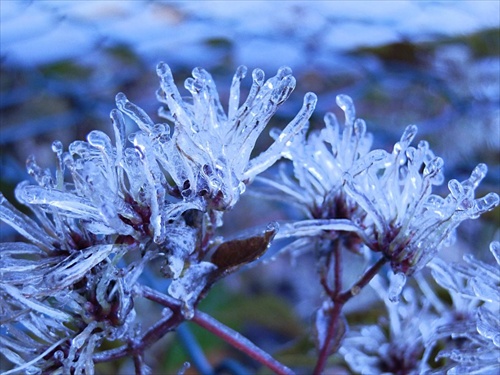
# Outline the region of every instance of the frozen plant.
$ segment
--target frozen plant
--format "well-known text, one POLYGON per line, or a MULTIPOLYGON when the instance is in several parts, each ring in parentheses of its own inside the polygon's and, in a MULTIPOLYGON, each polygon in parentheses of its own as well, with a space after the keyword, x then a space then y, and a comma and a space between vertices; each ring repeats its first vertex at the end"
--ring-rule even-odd
MULTIPOLYGON (((387 292, 390 288, 387 281, 378 275, 369 284, 384 303, 387 311, 387 316, 382 317, 377 324, 354 327, 348 334, 339 351, 350 368, 357 373, 364 374, 386 373, 399 374, 491 374, 498 373, 500 366, 500 321, 498 317, 500 302, 498 289, 500 285, 499 253, 500 242, 491 242, 490 249, 497 263, 496 267, 480 261, 469 255, 464 256, 465 263, 455 263, 449 264, 438 258, 434 258, 428 266, 432 271, 432 279, 428 280, 420 274, 416 277, 416 287, 408 287, 404 290, 401 302, 397 304, 391 302, 387 292), (443 300, 431 286, 435 281, 448 292, 452 303, 443 300)), ((388 279, 394 281, 394 277, 389 275, 388 279)))
POLYGON ((390 281, 397 282, 394 275, 388 277, 388 282, 378 275, 371 281, 370 285, 383 302, 387 311, 387 316, 382 317, 375 325, 364 325, 350 331, 347 335, 339 351, 351 369, 357 373, 365 375, 386 373, 391 374, 411 374, 415 375, 423 373, 426 368, 425 363, 422 359, 425 348, 425 338, 429 333, 428 324, 438 317, 428 306, 422 304, 416 291, 409 287, 405 289, 400 303, 391 302, 388 295, 390 281))
POLYGON ((464 256, 465 264, 448 264, 437 258, 430 264, 435 280, 446 289, 452 298, 454 310, 452 314, 448 314, 436 323, 435 332, 431 338, 429 344, 437 344, 439 340, 447 339, 446 345, 437 355, 436 360, 443 358, 450 359, 447 368, 447 374, 485 374, 498 373, 500 369, 500 253, 500 242, 495 241, 490 244, 490 250, 495 260, 496 265, 483 262, 470 255, 464 256))
MULTIPOLYGON (((223 109, 211 75, 198 67, 184 83, 192 98, 186 101, 175 85, 169 66, 161 62, 156 69, 161 83, 156 97, 163 105, 158 112, 166 123, 158 123, 121 93, 116 96, 117 109, 111 111, 114 140, 101 131, 90 131, 86 141, 73 141, 66 151, 59 141, 52 144, 58 163, 54 173, 39 166, 31 156, 27 162, 28 172, 38 184, 23 182, 15 189, 16 199, 33 213, 27 216, 0 195, 0 218, 27 240, 0 244, 0 288, 1 334, 0 353, 9 364, 4 373, 49 373, 94 374, 96 363, 131 357, 137 375, 150 372, 144 356, 148 348, 188 319, 219 336, 278 374, 291 374, 292 370, 236 332, 199 310, 197 305, 215 283, 249 263, 256 261, 275 239, 294 238, 287 250, 315 253, 319 279, 325 298, 315 316, 316 341, 319 349, 314 374, 323 373, 329 357, 340 348, 348 328, 342 307, 370 282, 388 262, 395 273, 391 287, 379 286, 395 302, 408 278, 430 261, 442 245, 452 239, 455 228, 465 219, 474 218, 498 205, 499 199, 494 192, 476 200, 474 192, 487 170, 481 163, 466 182, 449 181, 450 195, 444 198, 432 194, 432 186, 442 182, 442 160, 434 156, 426 142, 411 146, 417 127, 409 126, 391 153, 371 149, 371 137, 363 120, 356 119, 352 99, 342 94, 337 100, 347 116, 342 132, 333 113, 325 116, 326 128, 307 135, 308 122, 316 103, 316 95, 308 92, 296 117, 281 131, 271 130, 274 143, 257 157, 251 158, 256 141, 279 106, 289 97, 296 84, 289 67, 280 68, 275 76, 265 80, 262 70, 254 69, 248 97, 240 104, 240 86, 247 68, 238 68, 231 84, 227 114, 223 109), (288 194, 286 202, 300 207, 305 213, 304 221, 266 224, 264 229, 251 228, 248 235, 219 236, 225 212, 238 209, 239 198, 256 178, 276 192, 288 194), (343 273, 349 266, 344 259, 345 250, 365 257, 367 270, 357 269, 358 279, 346 288, 343 273), (160 305, 164 312, 156 323, 144 327, 137 305, 146 300, 160 305), (257 177, 281 158, 292 160, 295 176, 287 176, 283 169, 278 179, 257 177), (137 127, 136 132, 126 134, 126 122, 131 120, 137 127)), ((260 194, 267 198, 283 198, 269 190, 260 194)))
POLYGON ((345 123, 342 130, 334 114, 328 113, 325 117, 325 128, 306 135, 304 130, 283 152, 283 156, 293 163, 293 176, 289 176, 282 167, 278 178, 257 177, 265 188, 258 197, 290 202, 305 212, 305 220, 283 225, 276 238, 296 238, 286 249, 297 254, 312 252, 317 260, 319 280, 329 301, 318 309, 316 319, 317 342, 321 354, 314 372, 321 372, 331 351, 339 346, 346 329, 341 310, 350 299, 359 293, 385 264, 389 263, 394 273, 393 285, 388 292, 388 299, 397 301, 408 277, 423 268, 437 253, 442 246, 453 242, 457 226, 466 219, 473 219, 499 205, 499 197, 495 192, 475 199, 475 190, 488 171, 485 164, 479 164, 473 171, 469 179, 461 182, 451 179, 448 184, 450 194, 444 198, 432 193, 432 187, 445 181, 442 171, 444 162, 431 151, 426 141, 420 141, 416 147, 410 146, 418 131, 415 125, 408 126, 390 154, 382 149, 371 150, 372 136, 366 132, 366 123, 356 117, 355 108, 350 96, 339 95, 336 102, 345 113, 345 123), (349 270, 350 274, 359 274, 359 280, 345 289, 343 271, 350 266, 343 261, 345 251, 363 254, 368 261, 367 270, 349 270), (376 253, 382 253, 376 261, 371 260, 376 253))

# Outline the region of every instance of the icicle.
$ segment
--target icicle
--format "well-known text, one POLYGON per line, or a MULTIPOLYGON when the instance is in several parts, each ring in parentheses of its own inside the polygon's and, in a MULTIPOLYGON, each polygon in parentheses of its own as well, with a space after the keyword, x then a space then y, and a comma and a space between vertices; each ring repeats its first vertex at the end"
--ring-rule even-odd
POLYGON ((53 187, 53 182, 51 174, 49 169, 44 169, 40 168, 36 162, 34 155, 30 155, 27 160, 26 163, 27 170, 30 175, 34 177, 37 182, 40 186, 49 188, 53 187))
POLYGON ((299 112, 280 134, 277 140, 265 151, 257 157, 251 160, 243 174, 243 179, 247 179, 252 180, 255 176, 273 165, 281 155, 282 150, 286 147, 293 137, 299 133, 306 125, 315 108, 317 101, 317 96, 313 93, 307 93, 304 97, 303 106, 299 112))
POLYGON ((56 140, 52 144, 52 151, 56 154, 58 161, 58 163, 56 173, 56 188, 60 190, 64 189, 63 188, 64 182, 64 165, 62 157, 63 150, 63 146, 61 142, 56 140))
POLYGON ((490 250, 494 257, 498 265, 500 265, 500 241, 493 241, 490 245, 490 250))
POLYGON ((240 97, 240 84, 243 79, 246 75, 247 71, 247 67, 242 65, 237 68, 237 69, 233 77, 232 84, 231 84, 229 100, 228 111, 228 118, 229 122, 235 122, 235 115, 239 107, 240 97))
POLYGON ((398 154, 407 149, 415 137, 418 131, 418 127, 415 125, 410 125, 405 128, 405 130, 402 136, 401 135, 400 141, 395 144, 394 147, 394 153, 398 154))
POLYGON ((79 217, 87 219, 95 219, 99 220, 100 214, 97 208, 88 199, 76 196, 76 195, 55 190, 47 190, 41 187, 33 185, 23 185, 18 187, 18 195, 22 201, 28 204, 39 205, 46 205, 58 208, 67 212, 67 214, 71 214, 75 217, 79 217))
POLYGON ((390 284, 388 292, 388 298, 391 302, 396 303, 394 302, 399 302, 400 296, 406 283, 407 279, 406 275, 402 272, 398 272, 391 277, 390 284))
POLYGON ((342 95, 337 95, 336 100, 337 105, 344 111, 345 117, 346 127, 348 126, 352 126, 354 123, 356 114, 354 105, 352 99, 348 95, 340 94, 342 95))
POLYGON ((132 103, 127 99, 126 95, 122 93, 118 93, 115 98, 116 102, 116 106, 124 113, 134 120, 141 130, 145 131, 146 133, 150 133, 154 125, 154 123, 144 110, 132 103))

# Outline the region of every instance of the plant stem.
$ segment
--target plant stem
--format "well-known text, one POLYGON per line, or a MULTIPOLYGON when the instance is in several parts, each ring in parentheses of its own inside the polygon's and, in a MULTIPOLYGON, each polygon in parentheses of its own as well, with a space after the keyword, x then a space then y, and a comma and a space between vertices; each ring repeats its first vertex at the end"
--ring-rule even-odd
POLYGON ((290 369, 276 360, 269 354, 258 347, 249 340, 237 332, 224 325, 209 315, 200 311, 196 311, 192 321, 202 327, 216 335, 243 352, 267 367, 279 375, 290 375, 295 373, 290 369))
POLYGON ((339 345, 341 338, 340 334, 335 343, 331 342, 334 337, 336 332, 339 328, 338 324, 341 314, 342 309, 346 302, 359 293, 379 271, 388 260, 384 257, 381 258, 369 268, 351 288, 343 292, 340 291, 342 287, 341 279, 340 254, 340 250, 339 246, 335 246, 334 250, 335 260, 334 269, 335 281, 335 288, 333 292, 334 295, 332 299, 333 305, 329 321, 326 338, 320 351, 316 365, 313 372, 314 375, 320 375, 323 371, 330 353, 331 347, 339 345))
MULTIPOLYGON (((237 332, 226 326, 207 314, 197 310, 192 320, 192 322, 211 332, 257 361, 270 369, 279 375, 288 375, 293 374, 293 371, 275 359, 266 352, 254 344, 249 340, 237 332)), ((142 296, 169 308, 174 312, 174 317, 180 310, 180 302, 166 295, 160 293, 146 286, 142 286, 136 289, 142 296)))
MULTIPOLYGON (((343 304, 334 304, 330 318, 326 337, 323 346, 320 351, 316 365, 313 372, 314 375, 318 375, 322 373, 330 353, 331 343, 335 333, 338 328, 338 323, 343 304)), ((343 337, 339 337, 339 340, 343 337)))
MULTIPOLYGON (((328 275, 332 260, 332 256, 334 257, 333 266, 334 277, 333 284, 334 284, 333 291, 329 288, 327 283, 322 284, 333 303, 333 309, 331 309, 328 325, 326 337, 320 350, 317 362, 313 372, 315 374, 321 374, 325 366, 327 360, 329 356, 332 344, 337 345, 337 343, 333 343, 331 342, 338 327, 338 323, 343 304, 336 303, 336 299, 341 291, 342 287, 341 249, 339 240, 338 239, 334 241, 332 250, 328 256, 326 271, 326 275, 328 275)), ((322 279, 326 279, 326 276, 322 275, 322 279)), ((340 341, 342 337, 338 337, 337 341, 340 341)))
POLYGON ((360 292, 362 288, 364 288, 373 278, 388 261, 387 257, 381 257, 378 261, 371 266, 362 276, 350 289, 343 292, 339 294, 335 300, 344 304, 349 300, 360 292))
POLYGON ((93 355, 93 361, 96 363, 101 362, 105 362, 125 357, 126 356, 134 356, 141 355, 145 349, 152 345, 165 335, 168 332, 176 328, 184 319, 181 314, 174 314, 172 315, 161 319, 152 326, 138 339, 126 345, 113 349, 97 353, 93 355))

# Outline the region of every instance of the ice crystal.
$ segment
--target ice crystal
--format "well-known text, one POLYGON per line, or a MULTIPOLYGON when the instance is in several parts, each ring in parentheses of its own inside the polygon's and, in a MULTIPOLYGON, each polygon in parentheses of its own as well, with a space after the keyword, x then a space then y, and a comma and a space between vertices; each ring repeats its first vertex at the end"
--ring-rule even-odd
POLYGON ((306 138, 306 128, 283 150, 283 156, 293 161, 293 169, 295 180, 290 179, 282 168, 279 181, 258 176, 258 180, 282 192, 278 195, 272 191, 266 192, 265 197, 281 200, 294 204, 303 209, 308 217, 318 219, 326 219, 349 218, 356 216, 354 212, 357 208, 356 202, 345 196, 343 189, 344 174, 357 163, 366 165, 380 158, 381 151, 370 152, 372 141, 372 135, 366 132, 366 125, 363 120, 355 118, 355 108, 350 97, 341 94, 337 98, 337 103, 343 110, 345 114, 345 123, 342 130, 334 113, 327 113, 324 118, 325 126, 322 130, 311 131, 306 138))
POLYGON ((360 171, 353 170, 346 175, 346 192, 363 207, 368 215, 364 223, 368 228, 368 235, 373 238, 373 248, 380 251, 389 258, 394 271, 411 274, 426 265, 443 245, 453 240, 455 228, 466 219, 474 219, 497 206, 499 202, 498 194, 490 193, 479 199, 474 199, 474 191, 486 174, 487 166, 480 163, 472 172, 470 178, 462 182, 450 180, 448 184, 450 193, 445 199, 432 193, 432 186, 441 183, 443 178, 441 172, 443 161, 429 150, 427 142, 421 141, 416 149, 409 145, 416 134, 416 126, 410 126, 406 130, 401 139, 394 147, 394 151, 380 162, 360 171))
MULTIPOLYGON (((417 287, 409 286, 404 289, 401 300, 397 303, 390 302, 390 285, 397 279, 397 275, 389 276, 389 283, 378 275, 370 284, 384 302, 387 310, 387 319, 381 319, 378 325, 373 325, 353 328, 348 334, 340 351, 351 369, 362 374, 382 373, 429 374, 488 374, 497 373, 500 368, 500 322, 498 315, 500 300, 498 294, 500 283, 500 261, 497 267, 486 263, 467 255, 464 263, 448 263, 436 257, 427 266, 431 268, 433 278, 450 294, 451 304, 444 301, 422 274, 415 275, 417 287)), ((500 243, 494 242, 489 246, 492 253, 497 256, 500 249, 500 243)))
MULTIPOLYGON (((163 334, 195 315, 196 305, 215 282, 262 256, 275 238, 299 237, 288 247, 296 249, 316 247, 319 267, 326 273, 322 284, 332 299, 319 308, 315 321, 319 346, 336 351, 348 327, 342 315, 330 344, 324 330, 330 325, 332 301, 348 295, 341 292, 340 262, 336 263, 335 291, 328 289, 327 253, 333 242, 355 252, 363 248, 382 253, 395 272, 391 286, 379 284, 384 300, 397 301, 402 292, 405 302, 387 304, 390 319, 387 338, 380 327, 369 327, 348 336, 342 350, 347 362, 358 372, 404 370, 410 373, 424 367, 417 357, 430 355, 422 346, 438 347, 437 342, 449 336, 466 340, 463 345, 444 349, 439 356, 451 360, 450 371, 480 371, 477 362, 487 363, 486 369, 498 369, 493 357, 499 346, 499 321, 490 305, 498 301, 499 270, 467 257, 468 267, 457 268, 457 281, 437 264, 433 266, 440 283, 452 289, 464 315, 472 318, 459 325, 461 334, 451 328, 458 320, 446 314, 432 326, 435 330, 429 335, 418 322, 429 320, 429 309, 416 310, 417 302, 403 287, 408 276, 428 262, 463 220, 476 217, 499 204, 498 195, 491 193, 477 200, 473 193, 486 173, 486 166, 480 163, 465 182, 449 181, 450 194, 444 198, 432 194, 432 186, 442 182, 442 159, 435 157, 425 141, 411 147, 417 128, 409 126, 391 153, 381 150, 371 150, 372 139, 363 120, 357 119, 351 98, 341 94, 336 100, 346 116, 342 131, 333 113, 325 115, 325 128, 307 135, 308 121, 316 105, 316 96, 308 92, 296 117, 282 130, 270 131, 275 143, 256 157, 251 157, 256 141, 280 105, 289 97, 296 84, 289 67, 280 68, 276 75, 266 80, 261 69, 254 70, 248 97, 240 104, 240 86, 247 69, 239 66, 231 84, 227 113, 223 108, 211 75, 197 67, 183 85, 192 96, 186 101, 175 85, 169 66, 161 62, 156 69, 161 83, 156 97, 163 104, 158 113, 167 123, 156 123, 121 92, 116 97, 117 108, 111 111, 114 140, 101 131, 91 131, 85 140, 72 141, 65 152, 62 142, 55 141, 51 147, 58 161, 55 172, 41 168, 31 156, 26 167, 37 184, 22 182, 15 190, 16 199, 33 212, 29 217, 0 195, 0 219, 15 229, 27 242, 0 243, 0 294, 1 328, 0 353, 14 368, 5 372, 94 374, 94 360, 107 344, 126 344, 125 355, 139 340, 146 347, 158 332, 149 331, 140 339, 134 302, 139 295, 168 306, 162 324, 163 334), (224 213, 234 207, 249 183, 283 156, 292 161, 295 177, 288 177, 282 168, 279 182, 262 178, 262 182, 281 193, 269 195, 301 207, 306 213, 306 220, 269 225, 261 232, 225 239, 216 235, 224 213), (138 285, 144 270, 167 279, 166 295, 148 295, 146 286, 138 285), (136 131, 128 135, 125 130, 128 119, 138 125, 136 131), (154 262, 160 261, 159 268, 147 269, 154 262)), ((500 244, 494 243, 491 250, 500 263, 500 244)), ((135 364, 143 372, 147 367, 139 354, 135 364)), ((352 297, 361 289, 352 288, 352 297)))
POLYGON ((0 284, 0 308, 2 312, 2 338, 0 342, 0 353, 16 367, 14 372, 39 373, 60 368, 66 373, 85 374, 94 374, 94 366, 92 355, 104 340, 112 341, 120 338, 133 336, 132 329, 135 316, 131 294, 131 289, 141 265, 134 271, 132 267, 125 270, 118 269, 108 257, 115 245, 94 246, 70 256, 47 254, 34 245, 18 243, 4 243, 0 248, 0 270, 2 277, 0 284), (123 270, 128 273, 127 277, 122 277, 123 270))

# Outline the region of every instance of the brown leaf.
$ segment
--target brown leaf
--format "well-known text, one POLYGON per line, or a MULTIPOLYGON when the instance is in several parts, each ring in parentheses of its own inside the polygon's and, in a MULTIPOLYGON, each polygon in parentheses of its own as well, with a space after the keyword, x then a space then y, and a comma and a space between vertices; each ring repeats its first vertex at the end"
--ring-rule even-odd
POLYGON ((226 271, 231 270, 236 267, 238 268, 257 259, 264 254, 273 238, 277 232, 278 228, 277 224, 270 224, 262 234, 246 238, 231 240, 223 243, 216 249, 211 258, 210 261, 218 267, 222 271, 226 271))

